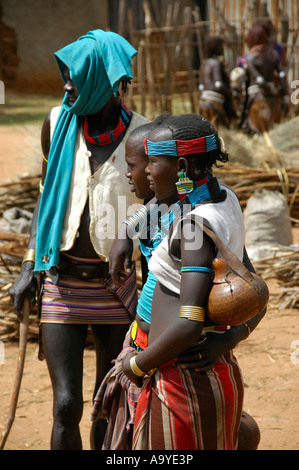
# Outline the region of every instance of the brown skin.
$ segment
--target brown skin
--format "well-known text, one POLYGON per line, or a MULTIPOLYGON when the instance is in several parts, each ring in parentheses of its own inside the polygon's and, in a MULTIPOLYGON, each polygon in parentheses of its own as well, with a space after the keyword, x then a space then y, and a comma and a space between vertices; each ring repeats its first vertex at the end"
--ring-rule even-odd
MULTIPOLYGON (((143 352, 139 353, 136 361, 141 370, 149 370, 162 364, 176 357, 194 343, 199 337, 203 328, 203 323, 192 321, 178 317, 179 305, 195 305, 204 306, 210 283, 209 277, 200 273, 195 273, 191 280, 186 275, 182 276, 181 292, 180 298, 171 294, 159 284, 155 289, 152 308, 151 323, 148 341, 149 345, 143 352)), ((178 200, 175 185, 181 171, 186 171, 190 178, 195 179, 195 175, 191 173, 188 161, 184 158, 177 159, 175 164, 173 157, 156 156, 158 157, 149 157, 149 164, 147 168, 148 178, 157 198, 165 204, 170 205, 178 200)), ((209 239, 205 239, 201 248, 194 250, 185 250, 185 226, 182 232, 181 247, 182 265, 191 265, 208 266, 212 264, 213 252, 209 239)), ((136 376, 132 373, 129 363, 129 356, 123 361, 123 370, 132 381, 136 381, 136 376)), ((169 139, 168 131, 165 132, 169 139)), ((151 135, 151 140, 154 133, 154 131, 151 135)), ((139 316, 136 321, 139 323, 139 316)))
MULTIPOLYGON (((43 346, 52 383, 54 398, 54 407, 53 411, 54 421, 51 440, 51 450, 81 450, 82 446, 79 428, 83 406, 82 387, 83 355, 88 325, 42 324, 42 336, 43 346)), ((123 340, 127 331, 127 325, 93 325, 92 328, 97 356, 96 363, 97 367, 95 389, 96 393, 105 375, 111 367, 111 362, 118 354, 122 347, 123 340)), ((118 123, 121 107, 119 98, 113 96, 100 112, 88 117, 90 135, 99 134, 114 129, 118 123)), ((25 295, 29 294, 32 302, 35 300, 36 284, 33 274, 34 263, 27 261, 23 266, 19 277, 10 291, 18 317, 21 318, 22 303, 25 295)), ((89 236, 89 213, 87 204, 81 219, 81 224, 79 228, 79 236, 68 253, 89 259, 97 257, 89 236)), ((90 164, 92 173, 96 172, 110 156, 124 136, 125 131, 114 144, 103 147, 98 147, 87 143, 88 148, 92 153, 90 164)), ((91 443, 92 449, 100 449, 106 428, 106 423, 103 419, 92 424, 91 437, 91 443)), ((47 161, 50 148, 50 114, 48 114, 42 127, 41 138, 42 150, 47 161)), ((65 73, 66 82, 63 90, 68 93, 71 106, 78 94, 66 68, 65 73)), ((34 212, 29 248, 35 248, 36 227, 39 205, 39 199, 34 212)), ((42 181, 44 181, 47 169, 47 163, 43 159, 42 181)))
MULTIPOLYGON (((207 370, 213 367, 217 361, 224 353, 233 348, 249 334, 246 325, 239 325, 231 328, 221 335, 211 332, 207 335, 205 339, 195 347, 191 346, 200 335, 203 327, 202 323, 179 318, 178 313, 180 305, 205 305, 209 282, 208 277, 202 273, 184 273, 182 277, 181 294, 180 299, 169 292, 158 283, 154 293, 149 339, 149 347, 138 355, 136 362, 141 370, 149 370, 182 354, 180 361, 184 362, 186 366, 200 370, 207 370), (187 354, 185 351, 191 347, 187 354)), ((177 200, 175 183, 181 171, 186 171, 190 178, 197 180, 203 175, 197 174, 186 158, 178 158, 175 165, 173 157, 149 157, 149 164, 146 170, 152 188, 162 201, 170 205, 177 200), (161 174, 167 175, 167 183, 161 178, 161 174)), ((212 266, 213 254, 212 242, 204 236, 202 247, 194 251, 190 250, 184 250, 184 231, 181 248, 182 265, 212 266)), ((141 380, 132 373, 129 363, 130 355, 123 361, 123 370, 130 379, 137 384, 141 385, 141 380)), ((155 141, 171 139, 171 135, 164 134, 159 130, 151 133, 151 140, 155 141)), ((266 309, 248 322, 251 331, 255 328, 263 317, 266 311, 266 309)), ((244 264, 253 272, 253 268, 244 249, 244 264)), ((142 325, 137 314, 137 321, 141 328, 144 328, 144 321, 142 325)))
POLYGON ((214 58, 208 58, 203 61, 201 68, 201 83, 204 85, 205 89, 213 91, 220 93, 224 96, 230 96, 231 92, 230 87, 226 85, 226 77, 224 73, 223 65, 219 61, 218 59, 214 58), (218 81, 222 82, 222 86, 217 88, 214 83, 218 81))
POLYGON ((146 175, 145 170, 148 164, 148 159, 146 155, 145 155, 143 142, 138 142, 136 136, 135 138, 130 136, 127 140, 126 145, 126 153, 125 157, 127 165, 126 176, 131 187, 131 191, 136 193, 137 198, 145 200, 149 199, 154 197, 154 192, 150 188, 149 182, 146 175))
POLYGON ((286 77, 280 78, 278 74, 284 70, 278 53, 271 47, 265 45, 254 52, 248 54, 247 59, 247 66, 249 78, 249 85, 254 85, 258 76, 264 77, 264 83, 258 85, 265 90, 265 97, 260 98, 257 96, 252 102, 250 106, 250 115, 251 127, 261 132, 267 131, 272 127, 275 122, 279 122, 281 118, 281 110, 286 117, 290 109, 290 100, 288 90, 288 86, 286 77), (271 94, 271 88, 267 82, 273 82, 279 88, 275 95, 271 94), (265 117, 262 111, 264 109, 265 117))
MULTIPOLYGON (((174 347, 173 340, 179 342, 183 339, 177 337, 176 324, 181 335, 180 329, 184 323, 178 323, 178 319, 174 312, 178 312, 180 303, 179 297, 170 292, 158 283, 154 294, 151 327, 137 315, 136 319, 141 329, 149 334, 149 343, 155 348, 160 348, 155 351, 157 358, 153 357, 146 358, 143 353, 143 360, 162 361, 177 356, 182 368, 194 369, 198 371, 207 371, 213 368, 222 355, 233 348, 248 336, 248 329, 244 324, 232 327, 222 334, 207 331, 203 340, 195 346, 191 347, 182 353, 174 347), (169 324, 174 330, 171 342, 166 343, 170 350, 165 352, 161 336, 164 332, 164 341, 169 341, 169 324), (155 340, 160 338, 160 342, 155 340)), ((126 227, 124 223, 114 243, 110 258, 110 273, 116 285, 120 285, 119 271, 124 269, 129 271, 131 266, 132 246, 132 241, 126 237, 126 227)), ((260 435, 258 427, 254 420, 243 411, 239 434, 239 450, 255 450, 258 446, 260 435)), ((192 283, 202 283, 202 290, 196 290, 198 295, 193 300, 201 305, 206 294, 207 284, 207 276, 199 273, 189 273, 182 276, 182 283, 186 302, 189 306, 189 300, 195 294, 188 291, 192 288, 190 281, 192 275, 192 283)), ((176 192, 173 191, 176 180, 174 177, 170 188, 163 185, 162 189, 165 193, 160 196, 168 199, 169 205, 177 200, 176 192)), ((129 378, 141 388, 143 380, 133 374, 129 365, 130 353, 123 363, 124 369, 129 378)), ((135 174, 134 184, 140 180, 144 183, 142 171, 143 156, 140 155, 141 165, 133 158, 135 174)), ((211 264, 211 241, 205 237, 203 249, 207 258, 201 262, 211 264)), ((255 329, 265 314, 266 310, 247 322, 252 332, 255 329)), ((155 174, 153 158, 146 170, 153 191, 157 184, 151 176, 149 167, 151 164, 151 171, 155 174)), ((253 267, 244 248, 244 263, 250 271, 254 271, 253 267)), ((193 264, 194 258, 194 253, 186 251, 185 263, 193 264)), ((196 339, 202 328, 202 324, 191 322, 187 326, 195 325, 196 339)), ((180 171, 187 162, 183 160, 179 164, 180 171)), ((149 367, 153 362, 144 362, 144 367, 149 367)), ((128 171, 128 179, 133 179, 132 174, 128 171)), ((137 156, 135 150, 131 149, 133 154, 137 156)), ((196 174, 196 179, 200 179, 200 175, 196 174)), ((128 151, 127 158, 132 152, 128 151)), ((163 165, 168 163, 160 161, 163 165)), ((184 348, 188 345, 184 344, 184 348)))
MULTIPOLYGON (((247 57, 247 61, 249 76, 249 84, 252 85, 256 83, 256 79, 258 76, 262 76, 266 82, 276 82, 275 71, 278 75, 279 72, 284 71, 278 53, 272 48, 266 45, 255 52, 249 53, 247 57)), ((279 84, 282 88, 283 96, 288 94, 287 86, 287 82, 285 78, 279 80, 279 84)), ((265 83, 265 90, 269 92, 269 89, 265 83)))
POLYGON ((199 105, 199 113, 212 122, 217 127, 221 124, 229 128, 232 119, 237 118, 232 103, 232 94, 226 75, 223 64, 221 64, 217 58, 208 58, 203 60, 200 71, 201 81, 205 89, 222 94, 226 99, 224 105, 206 100, 201 99, 199 105), (216 87, 215 82, 221 82, 221 86, 216 87))
MULTIPOLYGON (((178 314, 180 305, 191 305, 204 306, 209 289, 210 283, 209 276, 202 273, 192 273, 191 277, 187 273, 182 276, 181 291, 180 297, 174 295, 158 283, 155 289, 153 300, 150 330, 148 340, 149 345, 143 352, 139 353, 136 362, 141 370, 149 370, 162 364, 178 356, 194 343, 201 335, 203 327, 203 322, 191 321, 184 318, 180 318, 178 314)), ((197 265, 206 266, 211 265, 213 258, 213 251, 209 240, 205 238, 201 249, 197 250, 191 250, 185 249, 184 227, 182 231, 181 247, 182 253, 182 265, 197 265)), ((134 374, 127 368, 128 364, 124 364, 124 373, 129 374, 132 381, 134 374)))
MULTIPOLYGON (((148 159, 145 154, 143 140, 144 136, 136 135, 131 134, 128 138, 126 144, 126 152, 125 157, 127 165, 126 176, 132 192, 134 192, 139 199, 146 201, 154 198, 154 192, 150 189, 150 185, 146 175, 145 170, 148 164, 148 159)), ((122 282, 120 276, 123 271, 130 273, 132 265, 131 259, 133 248, 131 241, 127 236, 127 225, 123 224, 120 228, 117 235, 112 249, 109 255, 109 270, 116 286, 120 286, 122 282)), ((141 256, 142 271, 143 281, 147 277, 147 271, 146 260, 141 256)))

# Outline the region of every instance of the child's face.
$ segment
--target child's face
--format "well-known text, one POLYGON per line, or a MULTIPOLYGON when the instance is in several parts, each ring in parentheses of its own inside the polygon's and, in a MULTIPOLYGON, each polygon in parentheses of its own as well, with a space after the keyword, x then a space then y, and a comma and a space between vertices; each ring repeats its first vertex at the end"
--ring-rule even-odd
MULTIPOLYGON (((179 169, 179 161, 177 157, 161 155, 149 155, 148 158, 149 163, 146 169, 147 177, 150 183, 150 189, 155 192, 155 197, 159 200, 167 203, 177 196, 176 182, 178 181, 179 169)), ((156 128, 150 135, 148 139, 154 142, 158 142, 166 140, 171 140, 171 132, 167 129, 156 128)))
POLYGON ((177 194, 176 187, 176 183, 178 179, 178 169, 176 163, 178 158, 174 157, 162 156, 152 156, 148 157, 149 161, 148 165, 146 169, 147 177, 150 183, 150 188, 155 194, 156 198, 160 200, 160 201, 165 200, 170 196, 177 194))
POLYGON ((129 179, 129 184, 132 186, 131 191, 134 192, 139 199, 145 199, 152 198, 154 195, 153 191, 150 189, 149 182, 146 175, 145 170, 148 164, 148 160, 144 153, 140 151, 139 146, 134 145, 134 142, 128 139, 126 145, 126 155, 125 157, 127 165, 127 168, 125 176, 129 179))

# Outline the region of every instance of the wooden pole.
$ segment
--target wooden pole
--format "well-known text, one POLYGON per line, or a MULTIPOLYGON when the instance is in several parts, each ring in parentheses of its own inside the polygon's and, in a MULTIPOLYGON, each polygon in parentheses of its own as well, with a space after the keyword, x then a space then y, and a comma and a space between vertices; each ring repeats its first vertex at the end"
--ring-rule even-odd
POLYGON ((10 407, 6 427, 1 436, 0 450, 3 450, 8 436, 14 421, 22 378, 23 374, 24 365, 26 352, 27 340, 29 321, 29 315, 30 309, 29 298, 25 297, 23 305, 23 315, 22 319, 20 323, 19 334, 19 352, 17 365, 16 370, 14 386, 12 394, 10 407))

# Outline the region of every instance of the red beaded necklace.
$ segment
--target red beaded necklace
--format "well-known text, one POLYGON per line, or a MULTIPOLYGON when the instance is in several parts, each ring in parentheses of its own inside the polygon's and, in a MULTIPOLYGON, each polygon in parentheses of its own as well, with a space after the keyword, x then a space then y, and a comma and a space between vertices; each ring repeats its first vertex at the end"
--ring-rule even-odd
POLYGON ((121 111, 118 124, 115 129, 111 131, 107 131, 102 134, 95 136, 90 136, 89 134, 87 116, 84 116, 84 133, 87 140, 90 144, 101 146, 108 145, 116 141, 120 135, 124 130, 128 128, 132 114, 127 108, 122 101, 121 103, 121 111))

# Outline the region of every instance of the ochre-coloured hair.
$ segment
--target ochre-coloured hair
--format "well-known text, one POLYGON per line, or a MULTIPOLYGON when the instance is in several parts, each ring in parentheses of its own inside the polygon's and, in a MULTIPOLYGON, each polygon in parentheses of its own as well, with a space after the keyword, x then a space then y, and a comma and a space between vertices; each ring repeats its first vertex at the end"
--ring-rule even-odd
POLYGON ((264 28, 260 25, 254 25, 249 31, 246 37, 246 41, 249 47, 254 47, 252 46, 266 44, 268 41, 268 37, 266 32, 264 28))
POLYGON ((219 49, 223 44, 224 43, 223 39, 219 36, 210 36, 205 40, 204 47, 204 52, 206 57, 208 58, 213 56, 219 54, 219 49))

